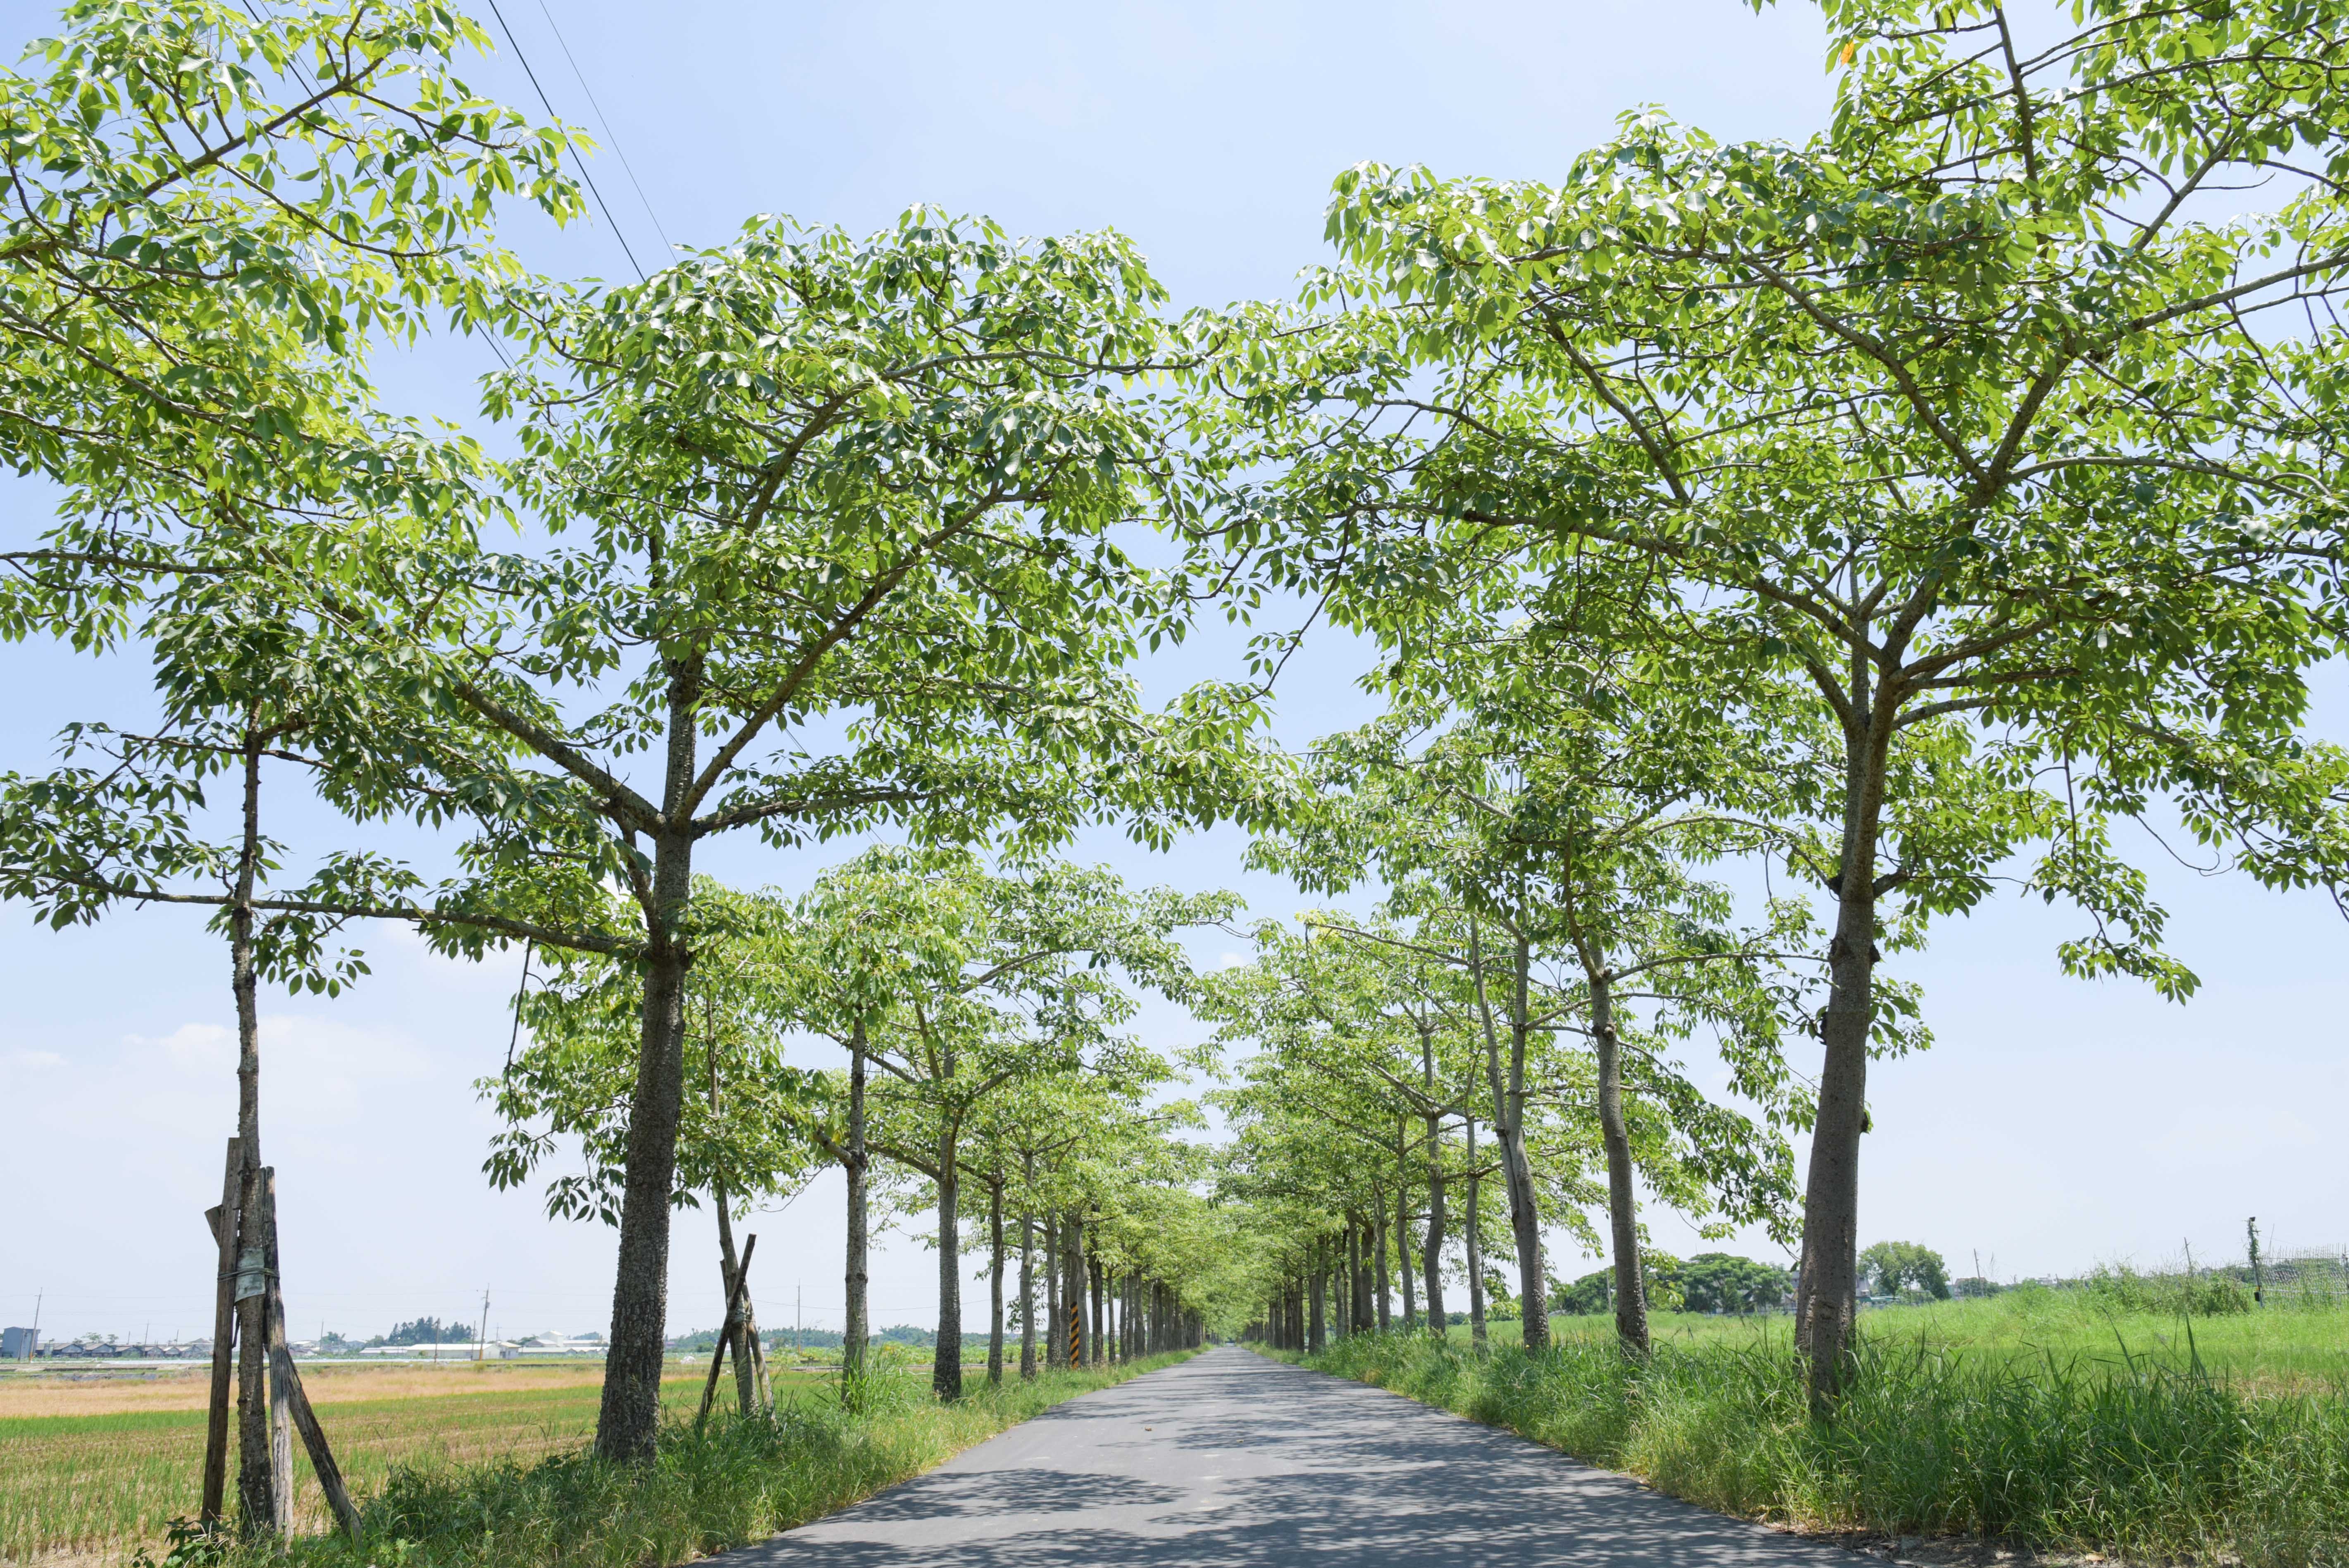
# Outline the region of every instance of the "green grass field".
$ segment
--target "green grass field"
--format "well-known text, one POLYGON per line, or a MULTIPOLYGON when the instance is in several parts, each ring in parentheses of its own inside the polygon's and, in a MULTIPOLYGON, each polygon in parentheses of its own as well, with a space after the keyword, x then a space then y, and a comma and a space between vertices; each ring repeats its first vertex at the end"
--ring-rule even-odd
MULTIPOLYGON (((2023 1288, 1991 1299, 1880 1307, 1862 1313, 1861 1330, 1883 1347, 1919 1347, 2014 1364, 2046 1362, 2118 1369, 2139 1360, 2186 1372, 2198 1356, 2205 1372, 2274 1390, 2349 1390, 2349 1310, 2283 1304, 2254 1313, 2188 1318, 2154 1313, 2106 1311, 2087 1291, 2023 1288)), ((1791 1319, 1783 1314, 1745 1317, 1662 1312, 1651 1319, 1654 1342, 1686 1348, 1726 1344, 1785 1348, 1791 1344, 1791 1319)), ((1558 1315, 1550 1319, 1554 1337, 1609 1342, 1614 1331, 1610 1317, 1558 1315)), ((1490 1325, 1495 1346, 1521 1344, 1518 1323, 1490 1325)), ((1469 1328, 1454 1325, 1449 1337, 1467 1345, 1469 1328)))
POLYGON ((2349 1310, 2279 1305, 2253 1313, 2189 1318, 2107 1310, 2087 1291, 2024 1290, 1992 1299, 1873 1309, 1863 1315, 1857 1374, 1832 1421, 1810 1418, 1786 1318, 1659 1315, 1652 1360, 1634 1364, 1617 1351, 1610 1318, 1557 1316, 1550 1352, 1526 1356, 1515 1324, 1494 1324, 1492 1353, 1478 1357, 1458 1326, 1444 1340, 1399 1334, 1339 1340, 1310 1364, 1487 1421, 1723 1511, 1824 1532, 1975 1536, 2140 1562, 2313 1568, 2349 1565, 2349 1310))

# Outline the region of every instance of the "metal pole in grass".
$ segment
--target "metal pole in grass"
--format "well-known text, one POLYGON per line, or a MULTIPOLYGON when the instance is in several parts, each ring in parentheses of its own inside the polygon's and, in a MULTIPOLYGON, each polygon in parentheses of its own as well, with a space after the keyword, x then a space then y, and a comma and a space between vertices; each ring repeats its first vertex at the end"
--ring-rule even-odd
POLYGON ((2263 1274, 2255 1216, 2247 1220, 2248 1248, 2250 1265, 2254 1277, 2254 1305, 2263 1305, 2263 1274))

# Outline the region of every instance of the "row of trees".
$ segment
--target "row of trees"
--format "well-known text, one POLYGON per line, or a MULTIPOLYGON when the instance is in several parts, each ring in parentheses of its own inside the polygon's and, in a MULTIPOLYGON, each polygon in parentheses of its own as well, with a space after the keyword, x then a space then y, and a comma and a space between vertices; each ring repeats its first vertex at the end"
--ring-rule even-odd
MULTIPOLYGON (((1814 836, 1782 862, 1828 897, 1820 1065, 1807 1100, 1797 1333, 1822 1410, 1849 1369, 1868 1063, 1910 1037, 1878 965, 2006 881, 2082 909, 2089 929, 2062 951, 2075 973, 2135 975, 2181 998, 2194 977, 2160 945, 2164 914, 2114 841, 2117 824, 2177 812, 2189 833, 2273 885, 2342 883, 2344 754, 2302 735, 2306 672, 2342 646, 2342 337, 2332 311, 2349 261, 2349 60, 2336 8, 2258 2, 2178 10, 2095 2, 2017 26, 2000 4, 1837 3, 1824 6, 1837 87, 1831 126, 1802 143, 1729 144, 1643 111, 1553 183, 1441 179, 1423 170, 1355 169, 1337 182, 1327 231, 1340 257, 1295 304, 1255 307, 1214 362, 1210 428, 1252 480, 1225 525, 1267 571, 1385 649, 1390 689, 1472 704, 1488 679, 1487 643, 1522 638, 1552 650, 1571 707, 1589 670, 1631 655, 1723 717, 1737 758, 1784 748, 1780 801, 1814 836)), ((1743 817, 1750 770, 1704 762, 1694 795, 1743 817)), ((1497 925, 1511 906, 1485 892, 1475 913, 1497 925)), ((1598 1039, 1608 1028, 1595 996, 1579 1021, 1598 1039)), ((1526 743, 1547 742, 1550 720, 1528 713, 1526 743)))
MULTIPOLYGON (((739 1266, 732 1225, 752 1204, 791 1195, 825 1161, 847 1175, 844 1371, 854 1385, 868 1337, 865 1258, 874 1228, 894 1212, 934 1214, 938 1293, 933 1387, 942 1399, 961 1396, 966 1247, 983 1253, 989 1291, 988 1380, 1003 1377, 1007 1322, 1018 1327, 1022 1376, 1103 1345, 1108 1326, 1092 1319, 1071 1343, 1067 1307, 1091 1287, 1114 1308, 1132 1286, 1164 1311, 1195 1315, 1213 1270, 1199 1256, 1198 1150, 1176 1135, 1197 1124, 1195 1109, 1162 1094, 1186 1065, 1142 1044, 1129 1029, 1141 988, 1181 1001, 1195 985, 1177 933, 1229 918, 1229 898, 1130 891, 1108 872, 1043 861, 998 874, 966 851, 876 849, 825 873, 805 895, 743 894, 706 880, 696 891, 695 962, 683 983, 683 1076, 692 1089, 679 1111, 672 1206, 709 1202, 719 1222, 721 1280, 730 1295, 739 1266), (848 1068, 825 1073, 794 1065, 792 1040, 828 1038, 848 1055, 848 1068)), ((499 1075, 481 1081, 507 1123, 487 1167, 495 1185, 512 1188, 562 1163, 545 1188, 552 1216, 624 1222, 645 979, 636 965, 602 955, 557 954, 522 1007, 532 1038, 499 1075)), ((746 1315, 727 1324, 745 1406, 758 1403, 756 1317, 746 1315)))
MULTIPOLYGON (((476 98, 450 72, 480 32, 433 5, 317 0, 257 13, 202 0, 87 0, 0 91, 13 181, 0 255, 6 459, 60 489, 57 523, 5 557, 0 630, 150 662, 160 702, 151 723, 75 727, 57 770, 0 780, 0 890, 61 924, 145 901, 207 907, 227 944, 241 1037, 242 1213, 261 1201, 257 984, 336 988, 364 973, 352 923, 402 921, 459 957, 519 943, 547 965, 492 1174, 524 1180, 559 1133, 589 1150, 555 1206, 612 1218, 620 1240, 599 1451, 639 1460, 655 1440, 672 1206, 706 1192, 723 1212, 831 1158, 850 1173, 852 1300, 862 1203, 902 1180, 940 1212, 940 1392, 957 1385, 961 1216, 973 1182, 1028 1246, 1040 1214, 1052 1329, 1094 1265, 1145 1305, 1277 1243, 1293 1275, 1349 1270, 1409 1235, 1430 1311, 1453 1198, 1506 1204, 1523 1301, 1545 1299, 1542 1229, 1603 1212, 1624 1341, 1641 1346, 1640 1187, 1716 1224, 1792 1222, 1791 1132, 1808 1130, 1797 1323, 1823 1410, 1848 1370, 1868 1063, 1923 1042, 1912 996, 1878 966, 2008 878, 2089 916, 2067 965, 2192 989, 2114 826, 2175 809, 2189 832, 2271 883, 2337 885, 2349 861, 2349 758, 2301 735, 2306 672, 2342 644, 2340 335, 2328 315, 2348 260, 2349 28, 2329 0, 2155 12, 2093 0, 2056 36, 2021 37, 1997 5, 1836 0, 1834 122, 1803 144, 1728 145, 1644 113, 1549 185, 1356 169, 1329 210, 1339 260, 1295 301, 1174 317, 1137 252, 1115 233, 1027 242, 921 210, 869 240, 768 218, 628 287, 530 279, 493 241, 502 201, 575 216, 578 139, 476 98), (1300 631, 1268 633, 1249 676, 1145 706, 1130 667, 1213 608, 1243 618, 1297 598, 1371 642, 1389 716, 1291 766, 1255 738, 1268 683, 1300 631), (1179 965, 1170 934, 1223 905, 1111 889, 1046 858, 1083 824, 1114 820, 1148 843, 1219 820, 1257 830, 1256 857, 1318 894, 1376 900, 1258 931, 1255 963, 1204 985, 1179 965), (1225 1181, 1269 1231, 1196 1209, 1152 1094, 1172 1066, 1123 1037, 1126 983, 1186 999, 1249 1047, 1225 1181), (384 416, 362 376, 367 345, 442 323, 507 345, 482 401, 513 458, 384 416), (787 851, 881 833, 909 846, 849 863, 802 902, 736 894, 697 872, 701 846, 731 834, 787 851), (358 831, 306 851, 268 833, 283 780, 335 806, 358 831), (348 841, 398 820, 441 836, 426 870, 348 841), (841 1041, 853 1067, 834 1083, 777 1054, 792 1028, 841 1041), (1735 1106, 1703 1093, 1670 1051, 1696 1034, 1720 1047, 1735 1106), (1088 1161, 1159 1173, 1138 1187, 1086 1186, 1088 1161), (1085 1125, 1083 1155, 1037 1140, 1085 1125)), ((258 1317, 244 1324, 246 1410, 259 1409, 258 1317)))

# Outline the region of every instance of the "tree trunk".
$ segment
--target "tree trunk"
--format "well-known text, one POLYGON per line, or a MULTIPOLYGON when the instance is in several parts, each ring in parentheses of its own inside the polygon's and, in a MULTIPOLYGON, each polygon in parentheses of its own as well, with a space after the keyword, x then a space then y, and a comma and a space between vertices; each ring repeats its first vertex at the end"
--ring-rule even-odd
POLYGON ((654 839, 654 897, 657 909, 644 965, 639 1065, 630 1105, 619 1243, 612 1318, 595 1442, 596 1454, 610 1462, 644 1463, 652 1460, 659 1426, 659 1384, 666 1351, 666 1297, 677 1139, 683 1104, 684 975, 691 958, 677 935, 691 891, 691 840, 671 832, 654 839))
POLYGON ((1065 1367, 1067 1358, 1064 1352, 1065 1319, 1061 1305, 1062 1251, 1060 1224, 1056 1216, 1048 1211, 1044 1227, 1044 1252, 1047 1294, 1042 1337, 1044 1361, 1048 1370, 1065 1367))
POLYGON ((1392 1328, 1391 1284, 1388 1264, 1387 1226, 1386 1214, 1382 1202, 1375 1207, 1372 1237, 1372 1252, 1375 1271, 1374 1305, 1377 1329, 1383 1335, 1392 1328))
MULTIPOLYGON (((1443 1161, 1442 1130, 1438 1115, 1429 1114, 1423 1118, 1427 1141, 1429 1201, 1427 1234, 1423 1248, 1423 1284, 1429 1323, 1440 1338, 1449 1326, 1442 1286, 1442 1264, 1448 1227, 1446 1180, 1443 1161)), ((1433 1086, 1433 1062, 1423 1039, 1426 1089, 1432 1094, 1433 1086)))
POLYGON ((865 1149, 866 1036, 862 1020, 858 1020, 852 1032, 846 1163, 846 1250, 844 1274, 845 1307, 843 1354, 843 1400, 853 1403, 860 1399, 870 1332, 867 1312, 868 1264, 868 1191, 869 1161, 865 1149))
POLYGON ((1806 1358, 1809 1398, 1815 1413, 1826 1414, 1841 1392, 1847 1372, 1857 1293, 1857 1222, 1860 1141, 1866 1128, 1867 1050, 1872 1020, 1877 891, 1875 866, 1892 708, 1868 696, 1868 667, 1855 655, 1853 710, 1868 717, 1847 730, 1847 794, 1843 853, 1837 879, 1837 923, 1829 948, 1830 994, 1821 1023, 1824 1058, 1807 1176, 1795 1324, 1795 1344, 1806 1358))
POLYGON ((1004 1377, 1004 1253, 1003 1193, 1000 1181, 990 1183, 990 1331, 986 1376, 990 1386, 1000 1386, 1004 1377))
POLYGON ((1105 1291, 1104 1265, 1096 1258, 1091 1264, 1090 1274, 1092 1303, 1092 1353, 1088 1364, 1097 1367, 1103 1365, 1106 1359, 1104 1296, 1105 1291))
POLYGON ((1417 1304, 1413 1265, 1409 1252, 1410 1234, 1409 1164, 1404 1137, 1406 1119, 1399 1115, 1396 1126, 1397 1138, 1396 1146, 1398 1187, 1395 1233, 1395 1251, 1403 1312, 1403 1326, 1407 1331, 1417 1327, 1417 1304))
POLYGON ((273 1449, 267 1375, 265 1239, 250 1221, 260 1212, 262 1152, 259 1136, 257 985, 253 905, 260 860, 259 789, 264 736, 256 722, 248 722, 243 747, 243 829, 230 928, 233 995, 238 1032, 238 1133, 242 1167, 236 1211, 248 1222, 240 1227, 234 1305, 238 1344, 239 1514, 241 1532, 249 1538, 282 1533, 287 1522, 279 1518, 271 1461, 273 1449))
POLYGON ((1350 1332, 1369 1332, 1374 1326, 1367 1240, 1370 1233, 1370 1225, 1357 1215, 1350 1214, 1348 1231, 1350 1324, 1350 1332))
POLYGON ((1475 1119, 1467 1119, 1465 1154, 1470 1171, 1465 1180, 1466 1215, 1464 1233, 1472 1346, 1482 1350, 1488 1343, 1484 1281, 1479 1177, 1475 1173, 1475 1119))
POLYGON ((1547 1345, 1547 1286, 1542 1257, 1538 1205, 1523 1133, 1525 1066, 1529 1026, 1526 1011, 1530 958, 1528 944, 1521 936, 1516 944, 1511 1012, 1511 1047, 1507 1073, 1504 1079, 1496 1031, 1485 982, 1477 927, 1471 923, 1471 952, 1477 999, 1486 1034, 1488 1082, 1495 1102, 1495 1130, 1500 1139, 1519 1278, 1520 1318, 1526 1348, 1536 1351, 1547 1345))
POLYGON ((934 1357, 933 1385, 935 1397, 943 1401, 956 1401, 961 1397, 961 1275, 959 1252, 958 1183, 954 1131, 942 1131, 937 1150, 937 1195, 938 1314, 934 1357))
POLYGON ((609 1462, 644 1463, 653 1459, 660 1421, 659 1391, 666 1350, 666 1296, 678 1137, 682 1109, 685 977, 693 957, 684 934, 692 890, 692 837, 688 806, 695 778, 702 673, 698 660, 668 661, 662 830, 651 835, 653 861, 645 958, 638 1070, 630 1105, 614 1303, 595 1442, 596 1454, 609 1462))
POLYGON ((1595 963, 1585 970, 1589 985, 1593 1039, 1597 1057, 1599 1112, 1609 1179, 1609 1208, 1613 1254, 1614 1315, 1620 1346, 1628 1354, 1645 1359, 1651 1348, 1638 1224, 1634 1176, 1621 1095, 1620 1045, 1612 1011, 1611 977, 1595 963))
POLYGON ((1020 1244, 1019 1284, 1022 1327, 1019 1374, 1023 1381, 1032 1379, 1036 1373, 1036 1304, 1032 1281, 1032 1264, 1035 1237, 1033 1214, 1031 1208, 1033 1187, 1033 1157, 1023 1154, 1023 1202, 1020 1217, 1020 1244))
POLYGON ((1326 1349, 1325 1290, 1327 1273, 1323 1263, 1324 1243, 1318 1242, 1313 1245, 1310 1281, 1310 1312, 1309 1330, 1308 1349, 1310 1354, 1319 1355, 1326 1349))

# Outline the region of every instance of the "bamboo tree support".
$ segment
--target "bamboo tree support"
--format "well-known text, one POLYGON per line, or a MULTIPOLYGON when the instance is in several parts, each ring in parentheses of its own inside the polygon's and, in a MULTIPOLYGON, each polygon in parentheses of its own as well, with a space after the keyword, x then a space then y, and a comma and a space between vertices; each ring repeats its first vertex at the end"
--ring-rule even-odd
POLYGON ((266 1251, 268 1346, 270 1362, 273 1432, 274 1490, 286 1500, 280 1532, 290 1529, 292 1473, 290 1447, 282 1420, 287 1417, 300 1434, 315 1474, 339 1528, 356 1544, 361 1538, 361 1522, 323 1429, 305 1394, 287 1341, 277 1229, 275 1224, 274 1169, 263 1169, 259 1224, 266 1251))
POLYGON ((724 1321, 721 1326, 697 1417, 697 1431, 705 1424, 712 1408, 719 1377, 728 1346, 740 1322, 741 1305, 747 1289, 748 1274, 755 1250, 757 1236, 753 1234, 748 1236, 729 1293, 724 1321))
POLYGON ((211 1381, 200 1522, 206 1530, 217 1529, 222 1522, 230 1415, 233 1397, 238 1199, 242 1175, 241 1140, 228 1139, 222 1202, 207 1212, 206 1219, 217 1244, 218 1259, 211 1381))

